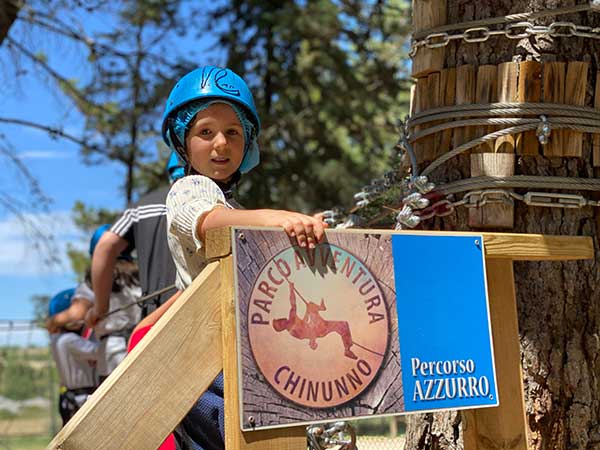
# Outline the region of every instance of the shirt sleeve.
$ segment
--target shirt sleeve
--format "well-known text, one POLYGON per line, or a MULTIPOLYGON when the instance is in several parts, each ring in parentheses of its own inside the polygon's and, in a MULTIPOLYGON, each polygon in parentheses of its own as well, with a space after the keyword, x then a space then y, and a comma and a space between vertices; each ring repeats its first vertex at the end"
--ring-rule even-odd
POLYGON ((68 340, 64 343, 65 349, 69 351, 72 355, 72 356, 81 361, 94 361, 98 360, 99 356, 99 346, 97 342, 90 341, 79 336, 77 338, 73 338, 68 340))
POLYGON ((84 282, 78 285, 73 295, 73 300, 78 299, 83 299, 88 301, 94 304, 95 300, 94 294, 91 288, 84 282))
POLYGON ((199 219, 218 205, 227 206, 224 195, 215 182, 208 178, 200 175, 183 177, 174 184, 169 192, 166 200, 168 228, 169 232, 178 240, 184 251, 196 251, 202 248, 202 242, 196 234, 197 226, 199 219))
POLYGON ((133 226, 135 222, 138 218, 138 208, 127 208, 115 223, 111 226, 110 231, 124 239, 128 242, 129 250, 135 248, 135 245, 133 231, 133 226))

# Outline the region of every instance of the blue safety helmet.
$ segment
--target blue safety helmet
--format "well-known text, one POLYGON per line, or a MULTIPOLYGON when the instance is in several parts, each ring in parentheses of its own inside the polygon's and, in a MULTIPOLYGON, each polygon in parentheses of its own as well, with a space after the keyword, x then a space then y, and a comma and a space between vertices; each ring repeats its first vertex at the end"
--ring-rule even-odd
MULTIPOLYGON (((103 224, 97 228, 94 232, 90 241, 89 249, 89 253, 90 257, 92 257, 95 249, 99 241, 104 233, 109 230, 111 226, 108 224, 103 224)), ((126 250, 120 254, 118 258, 121 259, 132 260, 131 254, 126 250)))
POLYGON ((185 175, 185 163, 181 161, 176 152, 172 151, 168 160, 167 167, 167 171, 169 178, 170 182, 173 183, 177 180, 185 175))
POLYGON ((246 139, 244 157, 240 166, 240 170, 243 174, 256 166, 259 161, 259 154, 256 139, 260 131, 260 122, 251 92, 244 80, 238 75, 229 69, 212 66, 204 66, 191 71, 178 81, 168 97, 162 121, 162 135, 165 143, 185 161, 189 163, 185 149, 185 145, 173 130, 177 112, 195 100, 218 101, 220 100, 241 107, 253 127, 253 135, 246 139))
POLYGON ((74 288, 64 290, 55 295, 49 302, 48 315, 52 316, 61 312, 69 308, 73 296, 75 292, 74 288))
POLYGON ((90 241, 89 249, 89 253, 90 257, 93 256, 94 251, 101 237, 104 233, 106 231, 110 228, 110 224, 104 224, 100 226, 99 226, 94 232, 90 241))

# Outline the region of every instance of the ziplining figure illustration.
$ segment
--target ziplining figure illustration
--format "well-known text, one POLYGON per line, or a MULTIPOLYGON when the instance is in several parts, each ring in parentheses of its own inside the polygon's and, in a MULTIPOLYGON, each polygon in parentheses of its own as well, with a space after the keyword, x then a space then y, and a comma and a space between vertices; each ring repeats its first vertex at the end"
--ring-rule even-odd
POLYGON ((359 359, 356 355, 350 348, 354 343, 352 339, 350 328, 347 321, 332 321, 326 320, 321 317, 320 312, 327 310, 323 298, 319 304, 305 300, 293 283, 288 280, 290 287, 290 301, 291 307, 288 318, 273 319, 273 328, 278 332, 286 330, 294 337, 298 339, 309 339, 309 345, 311 349, 315 350, 318 345, 316 339, 324 337, 331 333, 338 333, 341 337, 344 348, 344 355, 351 359, 359 359), (301 320, 297 313, 296 298, 296 292, 306 306, 306 311, 304 316, 301 320))

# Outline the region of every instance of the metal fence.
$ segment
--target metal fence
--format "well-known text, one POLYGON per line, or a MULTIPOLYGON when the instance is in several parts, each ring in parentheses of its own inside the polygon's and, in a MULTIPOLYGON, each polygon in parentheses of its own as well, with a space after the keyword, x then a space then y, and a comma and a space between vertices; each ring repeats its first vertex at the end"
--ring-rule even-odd
POLYGON ((60 426, 57 404, 58 386, 56 370, 48 347, 42 338, 42 344, 37 345, 36 334, 47 333, 32 321, 0 320, 0 449, 19 450, 44 449, 60 426))

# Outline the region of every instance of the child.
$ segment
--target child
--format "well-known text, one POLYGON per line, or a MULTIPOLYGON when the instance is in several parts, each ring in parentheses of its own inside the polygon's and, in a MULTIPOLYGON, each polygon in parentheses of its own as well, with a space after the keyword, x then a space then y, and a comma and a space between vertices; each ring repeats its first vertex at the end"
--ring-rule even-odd
MULTIPOLYGON (((95 298, 94 304, 86 314, 86 322, 88 326, 93 327, 96 335, 100 341, 100 357, 98 363, 98 370, 101 382, 110 374, 125 357, 127 352, 127 342, 133 329, 140 319, 142 309, 137 305, 133 304, 141 295, 138 268, 128 253, 121 253, 117 259, 113 271, 111 291, 108 299, 95 298), (118 309, 129 305, 131 306, 115 311, 118 309)), ((91 240, 89 252, 92 259, 97 245, 102 235, 109 229, 109 225, 102 225, 95 232, 91 240)))
MULTIPOLYGON (((111 292, 114 268, 120 254, 124 251, 136 250, 142 296, 156 296, 149 301, 143 303, 141 316, 145 317, 175 293, 174 285, 176 271, 167 243, 166 220, 166 210, 165 201, 170 186, 166 185, 152 191, 143 196, 133 205, 126 210, 107 232, 102 235, 95 249, 92 264, 92 279, 95 297, 99 303, 107 303, 111 292)), ((171 183, 184 176, 184 167, 175 152, 171 152, 167 167, 167 173, 171 183)))
MULTIPOLYGON (((95 367, 98 356, 98 343, 84 338, 82 334, 84 327, 82 321, 78 321, 52 328, 50 337, 52 354, 56 364, 60 382, 59 410, 64 426, 83 404, 95 389, 98 383, 95 367)), ((57 294, 49 302, 49 320, 67 311, 71 305, 76 289, 68 289, 57 294)))
MULTIPOLYGON (((300 246, 312 248, 323 239, 326 226, 320 218, 283 210, 238 210, 232 200, 232 189, 243 175, 259 163, 258 139, 260 124, 251 92, 244 81, 229 69, 207 66, 194 70, 183 77, 171 91, 163 118, 162 132, 164 140, 186 163, 186 176, 173 185, 167 197, 168 242, 177 270, 176 287, 183 292, 207 264, 203 251, 203 243, 207 230, 232 225, 250 225, 282 227, 289 236, 295 238, 300 246)), ((206 450, 223 448, 223 383, 221 374, 184 420, 182 426, 185 445, 206 450)))

